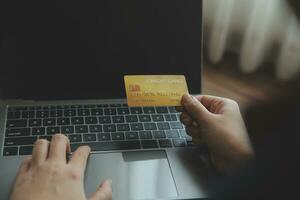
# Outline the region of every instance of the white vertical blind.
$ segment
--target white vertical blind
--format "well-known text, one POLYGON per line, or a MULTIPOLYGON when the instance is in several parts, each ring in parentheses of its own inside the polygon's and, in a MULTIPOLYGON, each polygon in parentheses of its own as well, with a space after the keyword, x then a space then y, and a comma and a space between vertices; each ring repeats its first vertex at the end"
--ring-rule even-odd
POLYGON ((288 80, 293 79, 296 75, 300 73, 300 27, 298 22, 285 0, 204 0, 204 11, 205 43, 210 61, 216 63, 222 61, 225 51, 234 51, 238 56, 239 69, 244 73, 252 73, 263 67, 265 62, 271 62, 274 66, 274 73, 279 80, 288 80))

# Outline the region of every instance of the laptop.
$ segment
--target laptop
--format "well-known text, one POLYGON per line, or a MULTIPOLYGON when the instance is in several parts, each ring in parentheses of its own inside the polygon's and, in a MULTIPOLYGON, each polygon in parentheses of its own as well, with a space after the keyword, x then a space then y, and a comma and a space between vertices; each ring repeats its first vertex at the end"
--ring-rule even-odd
POLYGON ((0 97, 0 199, 8 199, 20 163, 24 156, 31 154, 34 142, 39 138, 51 140, 51 136, 56 133, 63 133, 69 137, 72 151, 81 145, 90 145, 92 152, 88 161, 85 178, 85 188, 87 196, 95 190, 100 181, 108 178, 113 180, 113 199, 183 199, 204 198, 208 196, 209 179, 207 167, 201 158, 202 148, 193 145, 183 126, 179 120, 179 113, 172 107, 127 107, 123 75, 185 75, 190 93, 201 94, 202 40, 202 0, 102 0, 70 1, 66 0, 48 1, 19 0, 12 3, 4 3, 1 20, 0 45, 0 97))

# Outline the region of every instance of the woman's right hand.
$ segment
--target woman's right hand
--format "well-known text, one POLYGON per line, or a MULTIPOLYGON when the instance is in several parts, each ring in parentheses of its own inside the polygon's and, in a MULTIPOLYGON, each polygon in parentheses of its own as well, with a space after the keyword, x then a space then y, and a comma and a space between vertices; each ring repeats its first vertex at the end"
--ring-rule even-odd
POLYGON ((239 169, 249 162, 254 156, 254 154, 246 128, 237 103, 232 100, 224 98, 204 95, 195 97, 187 94, 182 97, 183 111, 181 115, 181 121, 186 127, 187 133, 193 137, 193 143, 204 143, 207 145, 211 155, 211 159, 216 168, 221 171, 227 173, 231 173, 239 169))

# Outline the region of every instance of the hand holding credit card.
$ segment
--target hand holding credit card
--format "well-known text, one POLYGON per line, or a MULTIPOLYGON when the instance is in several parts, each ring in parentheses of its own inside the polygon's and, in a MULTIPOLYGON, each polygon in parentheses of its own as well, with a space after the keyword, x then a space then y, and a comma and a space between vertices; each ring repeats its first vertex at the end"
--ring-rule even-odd
POLYGON ((126 93, 127 98, 128 106, 180 106, 181 98, 184 94, 188 93, 188 90, 186 81, 185 76, 181 75, 126 75, 124 77, 126 93))

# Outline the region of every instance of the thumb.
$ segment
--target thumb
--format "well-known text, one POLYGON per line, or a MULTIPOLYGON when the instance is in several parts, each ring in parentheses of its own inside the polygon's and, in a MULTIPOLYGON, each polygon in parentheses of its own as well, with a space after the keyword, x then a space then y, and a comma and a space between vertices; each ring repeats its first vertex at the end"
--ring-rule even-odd
POLYGON ((181 101, 182 105, 187 113, 199 124, 200 124, 207 121, 210 115, 210 113, 204 106, 200 101, 191 95, 187 94, 183 95, 183 96, 181 101))
POLYGON ((93 193, 89 199, 90 200, 111 200, 112 198, 112 181, 110 180, 106 180, 101 183, 101 184, 94 193, 93 193))

